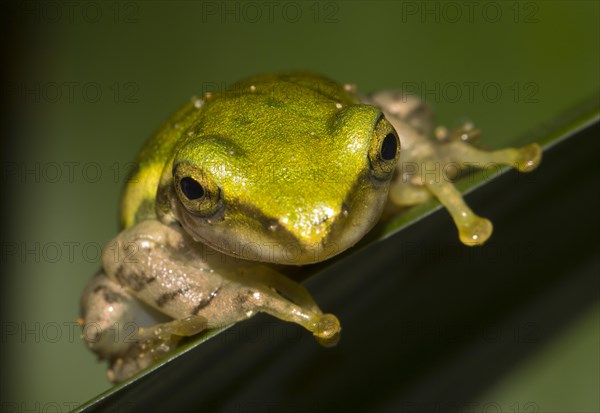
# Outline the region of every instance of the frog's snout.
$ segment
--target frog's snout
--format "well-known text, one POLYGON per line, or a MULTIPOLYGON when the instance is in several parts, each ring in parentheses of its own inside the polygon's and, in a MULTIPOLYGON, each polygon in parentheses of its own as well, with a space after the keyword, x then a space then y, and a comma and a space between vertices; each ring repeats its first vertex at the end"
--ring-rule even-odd
POLYGON ((316 209, 312 212, 300 214, 296 215, 293 221, 286 217, 281 218, 278 222, 277 228, 289 233, 299 245, 312 245, 322 243, 324 239, 328 237, 336 217, 332 208, 326 208, 320 211, 316 209))
POLYGON ((299 264, 305 264, 322 261, 344 250, 337 242, 336 228, 339 226, 343 227, 347 213, 347 208, 322 205, 309 210, 295 211, 269 223, 268 228, 271 235, 290 256, 295 256, 299 264))

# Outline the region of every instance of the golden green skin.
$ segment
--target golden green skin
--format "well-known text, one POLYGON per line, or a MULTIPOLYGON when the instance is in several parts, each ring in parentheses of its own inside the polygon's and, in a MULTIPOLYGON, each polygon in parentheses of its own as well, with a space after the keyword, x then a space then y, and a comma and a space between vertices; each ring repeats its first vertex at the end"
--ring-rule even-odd
POLYGON ((125 228, 147 219, 159 219, 165 223, 179 223, 196 240, 227 254, 255 261, 300 265, 324 260, 352 246, 377 222, 387 198, 389 183, 399 150, 399 141, 396 155, 384 174, 376 174, 370 152, 375 153, 381 148, 381 132, 374 131, 380 122, 385 122, 383 135, 393 130, 377 107, 360 103, 350 89, 318 75, 306 73, 286 73, 252 77, 237 83, 227 90, 191 102, 178 111, 145 145, 137 160, 139 170, 123 191, 121 221, 125 228), (183 169, 197 171, 213 185, 220 199, 211 214, 199 216, 186 207, 173 172, 184 164, 183 169))
POLYGON ((236 323, 260 311, 305 327, 322 345, 335 345, 342 329, 335 315, 323 313, 307 291, 265 263, 301 265, 326 259, 355 244, 378 220, 389 195, 390 206, 416 205, 434 196, 447 208, 457 227, 461 241, 467 245, 482 245, 492 233, 492 222, 473 213, 448 177, 433 178, 430 171, 445 170, 445 165, 511 165, 526 173, 541 163, 541 149, 538 144, 483 152, 468 141, 480 133, 469 122, 454 130, 437 127, 434 134, 432 114, 421 100, 402 91, 382 91, 357 99, 352 87, 339 85, 323 77, 305 73, 287 73, 253 77, 234 85, 228 90, 190 102, 180 110, 146 143, 137 160, 139 168, 126 187, 122 199, 122 230, 103 252, 103 268, 91 279, 81 298, 81 326, 93 325, 99 334, 85 338, 89 347, 110 362, 109 376, 114 382, 126 379, 178 347, 181 337, 194 335, 207 328, 236 323), (131 336, 124 326, 141 325, 132 340, 117 340, 117 336, 131 336), (168 322, 156 313, 173 318, 168 322), (402 140, 402 162, 398 162, 402 140), (390 187, 393 173, 397 177, 390 187))

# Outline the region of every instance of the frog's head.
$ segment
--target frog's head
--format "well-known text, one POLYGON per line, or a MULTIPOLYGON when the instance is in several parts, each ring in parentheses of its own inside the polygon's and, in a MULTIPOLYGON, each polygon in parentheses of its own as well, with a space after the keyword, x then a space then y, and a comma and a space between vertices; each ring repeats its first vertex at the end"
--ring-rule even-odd
POLYGON ((397 133, 378 108, 353 102, 343 107, 327 102, 316 103, 309 109, 273 104, 256 109, 251 101, 238 103, 238 110, 207 108, 204 122, 199 122, 185 133, 189 137, 178 147, 171 168, 171 193, 170 212, 192 237, 224 253, 250 260, 300 265, 321 261, 339 253, 356 243, 378 220, 386 200, 390 181, 399 156, 400 145, 397 133), (216 116, 220 122, 210 122, 216 116))

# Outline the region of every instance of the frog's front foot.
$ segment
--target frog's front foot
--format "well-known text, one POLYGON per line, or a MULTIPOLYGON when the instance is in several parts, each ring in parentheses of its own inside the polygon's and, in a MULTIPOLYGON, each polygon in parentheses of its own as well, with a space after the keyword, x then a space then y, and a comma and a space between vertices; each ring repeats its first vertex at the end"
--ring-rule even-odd
POLYGON ((436 127, 434 131, 434 135, 439 142, 446 143, 453 141, 457 141, 466 142, 473 144, 477 142, 480 136, 481 131, 475 127, 473 123, 469 121, 465 121, 462 125, 454 129, 450 130, 444 126, 440 126, 436 127))
POLYGON ((323 314, 320 318, 315 327, 313 334, 319 344, 325 347, 331 347, 336 345, 340 339, 341 327, 340 323, 336 316, 332 314, 323 314))
MULTIPOLYGON (((467 206, 461 194, 450 181, 431 179, 425 181, 425 185, 430 192, 445 206, 452 217, 458 230, 460 239, 463 244, 470 246, 482 245, 491 236, 493 229, 492 223, 488 220, 477 215, 467 206)), ((427 166, 431 169, 431 163, 427 166)))
POLYGON ((111 365, 108 371, 108 378, 113 382, 119 382, 127 379, 173 351, 177 348, 182 338, 195 335, 206 329, 207 325, 206 318, 199 316, 189 316, 182 319, 177 319, 167 322, 153 325, 149 327, 140 327, 134 335, 130 338, 131 343, 128 349, 124 354, 112 359, 111 365))
MULTIPOLYGON (((485 151, 476 148, 470 144, 479 136, 479 131, 468 123, 453 132, 448 132, 442 143, 438 148, 442 158, 471 164, 481 168, 494 164, 513 166, 521 172, 529 172, 533 170, 540 164, 542 156, 541 147, 535 143, 519 148, 512 147, 493 151, 485 151)), ((463 201, 460 194, 450 182, 425 182, 426 187, 447 207, 455 222, 458 229, 461 242, 470 246, 483 244, 491 235, 493 227, 490 221, 474 214, 463 201)), ((431 163, 428 168, 434 168, 431 163)))
POLYGON ((537 143, 533 143, 524 147, 513 149, 517 152, 516 159, 517 157, 515 164, 517 169, 521 172, 529 172, 535 169, 540 164, 542 155, 542 149, 537 143))
POLYGON ((488 219, 472 214, 469 220, 457 223, 459 233, 459 237, 462 243, 468 246, 474 246, 483 244, 491 235, 493 230, 493 225, 488 219))
POLYGON ((176 319, 169 322, 158 324, 145 328, 140 328, 137 333, 137 338, 142 341, 151 342, 169 341, 174 336, 179 337, 194 336, 207 328, 207 319, 201 316, 192 315, 181 319, 176 319))
POLYGON ((250 290, 244 294, 245 298, 237 299, 246 303, 244 310, 264 312, 285 321, 293 322, 303 327, 312 333, 316 340, 322 345, 326 347, 330 347, 336 345, 340 338, 341 326, 337 317, 332 314, 323 314, 319 308, 315 305, 304 303, 304 305, 299 305, 285 298, 269 288, 258 288, 250 290))

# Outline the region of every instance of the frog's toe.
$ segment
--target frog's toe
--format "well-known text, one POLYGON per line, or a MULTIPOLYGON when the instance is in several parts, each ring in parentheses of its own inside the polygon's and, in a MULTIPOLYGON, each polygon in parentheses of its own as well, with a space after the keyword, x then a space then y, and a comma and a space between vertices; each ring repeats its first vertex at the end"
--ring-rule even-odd
POLYGON ((517 164, 516 168, 521 172, 529 172, 535 169, 541 163, 542 152, 541 147, 536 143, 534 143, 518 149, 520 154, 517 164))
POLYGON ((316 326, 313 334, 318 342, 325 347, 330 347, 335 346, 338 342, 340 338, 341 326, 339 321, 335 315, 331 314, 323 314, 318 322, 316 326))
POLYGON ((137 333, 137 338, 148 345, 153 342, 161 343, 174 340, 178 340, 182 337, 187 337, 195 335, 201 332, 207 328, 207 320, 204 316, 192 315, 181 319, 175 319, 165 323, 156 324, 149 327, 140 328, 137 333))
POLYGON ((109 368, 107 372, 107 376, 110 381, 114 383, 118 383, 130 378, 152 364, 157 359, 152 351, 145 351, 140 347, 135 346, 123 357, 119 357, 111 360, 109 368))
POLYGON ((173 327, 171 333, 181 336, 192 336, 197 334, 201 332, 207 328, 207 320, 204 316, 192 315, 187 317, 180 320, 176 320, 176 323, 173 327))
POLYGON ((468 246, 473 246, 482 245, 491 235, 493 231, 493 224, 487 219, 475 216, 467 223, 463 223, 458 227, 460 240, 464 244, 468 246))

